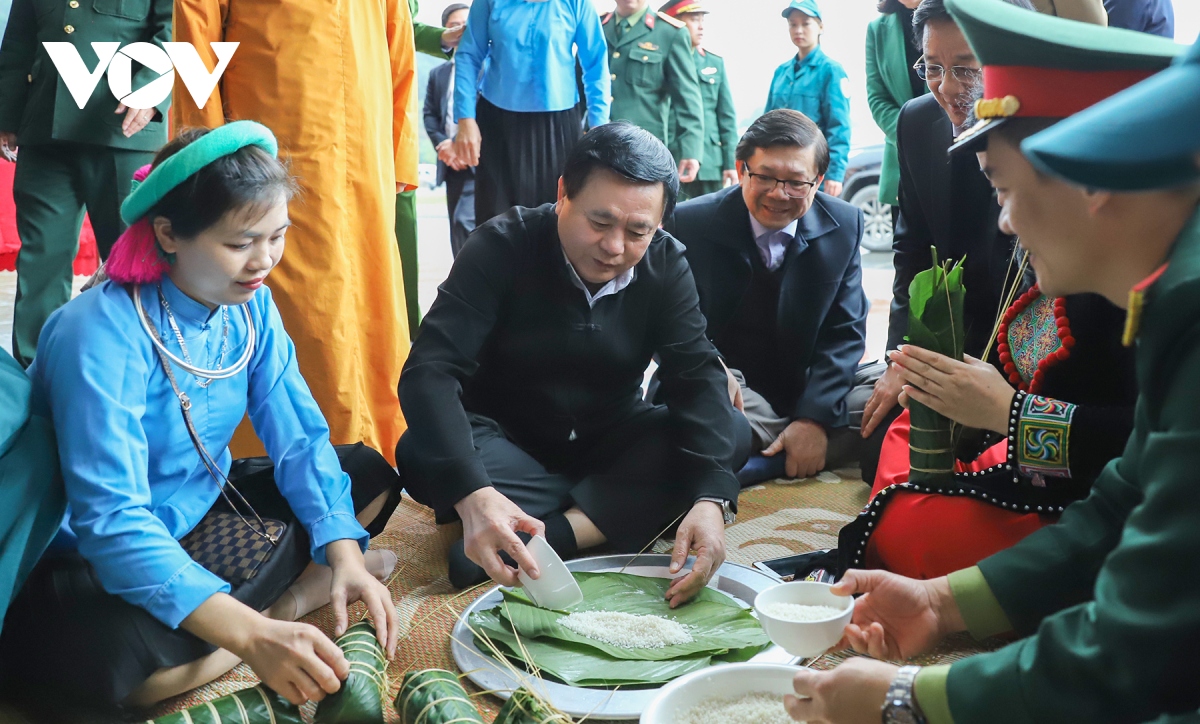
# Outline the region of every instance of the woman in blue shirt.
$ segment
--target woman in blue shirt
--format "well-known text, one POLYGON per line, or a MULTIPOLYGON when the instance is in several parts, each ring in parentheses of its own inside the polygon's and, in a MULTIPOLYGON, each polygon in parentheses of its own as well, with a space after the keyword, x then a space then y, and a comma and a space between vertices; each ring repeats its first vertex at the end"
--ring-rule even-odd
POLYGON ((320 630, 293 620, 332 599, 339 631, 347 628, 347 602, 364 601, 389 652, 394 651, 397 623, 389 592, 379 580, 395 562, 394 554, 363 556, 371 533, 379 533, 399 499, 398 477, 381 455, 360 445, 334 449, 324 419, 298 370, 294 351, 264 280, 282 256, 293 182, 276 155, 275 139, 265 127, 244 120, 213 130, 186 131, 160 151, 150 172, 121 208, 130 229, 115 246, 107 267, 110 278, 53 313, 42 332, 39 353, 29 370, 36 403, 54 424, 69 509, 59 534, 11 608, 0 645, 1 679, 30 694, 68 695, 92 706, 144 706, 202 685, 245 660, 269 687, 297 704, 337 691, 349 668, 341 652, 320 630), (235 428, 247 413, 271 458, 232 463, 228 445, 235 428), (254 551, 229 540, 248 541, 266 560, 238 567, 226 559, 253 557, 254 551))
POLYGON ((608 123, 611 90, 606 43, 598 14, 590 0, 474 0, 455 58, 454 119, 459 124, 454 147, 458 158, 477 168, 475 204, 477 226, 517 205, 532 208, 557 200, 557 185, 567 154, 582 134, 577 66, 581 71, 589 128, 608 123))

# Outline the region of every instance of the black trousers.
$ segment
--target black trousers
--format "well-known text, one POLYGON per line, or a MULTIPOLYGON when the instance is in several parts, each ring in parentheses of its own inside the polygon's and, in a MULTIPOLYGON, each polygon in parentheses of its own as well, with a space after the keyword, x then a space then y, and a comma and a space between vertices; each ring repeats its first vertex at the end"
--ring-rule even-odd
MULTIPOLYGON (((97 711, 113 710, 158 669, 183 665, 216 651, 215 647, 181 628, 172 630, 143 609, 105 591, 90 564, 76 551, 50 552, 39 562, 8 612, 0 639, 0 678, 6 695, 22 698, 26 695, 59 699, 97 711)), ((279 520, 288 525, 285 533, 255 577, 233 588, 230 595, 256 610, 264 610, 278 599, 310 563, 309 539, 275 484, 274 467, 267 457, 234 461, 228 477, 262 517, 279 520)), ((354 510, 359 513, 382 494, 389 494, 383 510, 365 528, 372 537, 382 531, 400 499, 401 488, 396 473, 380 453, 360 443, 336 447, 342 467, 351 477, 354 510)))
MULTIPOLYGON (((471 415, 473 441, 493 486, 531 516, 544 520, 578 505, 618 551, 638 552, 695 503, 679 493, 669 415, 666 406, 649 406, 594 440, 581 439, 535 450, 523 449, 506 436, 498 422, 479 415, 471 415)), ((415 472, 421 468, 409 435, 403 436, 398 444, 397 455, 407 491, 416 501, 432 507, 430 491, 439 481, 426 479, 415 472)), ((739 426, 737 449, 729 469, 740 469, 750 452, 750 426, 739 426)), ((458 519, 454 509, 434 510, 438 523, 447 523, 458 519)))
POLYGON ((475 227, 475 169, 466 169, 459 171, 447 168, 444 178, 446 190, 447 210, 450 227, 450 237, 452 256, 456 257, 471 232, 475 227))
POLYGON ((557 181, 562 173, 566 158, 583 133, 579 107, 553 112, 514 112, 499 108, 480 96, 477 105, 477 118, 482 140, 479 164, 476 169, 475 223, 480 225, 516 206, 533 208, 557 200, 557 181))

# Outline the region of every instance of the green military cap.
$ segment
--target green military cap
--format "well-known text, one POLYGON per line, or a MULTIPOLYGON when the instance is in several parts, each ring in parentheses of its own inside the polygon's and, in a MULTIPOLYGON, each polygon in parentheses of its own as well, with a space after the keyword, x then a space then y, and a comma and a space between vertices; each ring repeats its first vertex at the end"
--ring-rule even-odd
POLYGON ((1196 157, 1200 152, 1200 43, 1199 39, 1187 55, 1170 68, 1024 141, 1021 149, 1036 167, 1081 185, 1121 191, 1136 191, 1175 186, 1200 181, 1200 170, 1196 157))
POLYGON ((659 8, 660 12, 672 17, 677 17, 684 14, 693 13, 700 13, 707 14, 711 11, 704 7, 703 0, 669 0, 659 8))
POLYGON ((792 11, 798 11, 822 21, 822 18, 817 3, 813 0, 791 0, 788 6, 782 11, 782 17, 788 18, 792 11))
POLYGON ((975 103, 975 114, 979 122, 960 137, 951 150, 976 150, 985 134, 1012 118, 1065 118, 1083 110, 1169 66, 1184 47, 1154 35, 1059 18, 1017 7, 1001 0, 946 0, 945 6, 959 26, 983 68, 983 98, 975 103))

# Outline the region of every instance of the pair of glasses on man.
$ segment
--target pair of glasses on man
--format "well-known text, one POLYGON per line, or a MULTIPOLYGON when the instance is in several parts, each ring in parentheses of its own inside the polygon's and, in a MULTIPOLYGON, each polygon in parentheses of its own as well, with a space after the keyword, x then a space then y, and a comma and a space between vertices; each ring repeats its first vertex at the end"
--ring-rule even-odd
POLYGON ((921 80, 937 82, 943 79, 947 71, 953 76, 956 81, 965 85, 972 85, 978 82, 982 75, 982 69, 963 66, 953 66, 948 69, 940 65, 926 63, 923 56, 912 66, 921 80))
POLYGON ((762 174, 752 172, 747 163, 743 162, 748 177, 755 190, 765 193, 771 193, 782 184, 785 193, 789 198, 800 199, 808 197, 816 186, 817 181, 787 180, 779 179, 762 174))

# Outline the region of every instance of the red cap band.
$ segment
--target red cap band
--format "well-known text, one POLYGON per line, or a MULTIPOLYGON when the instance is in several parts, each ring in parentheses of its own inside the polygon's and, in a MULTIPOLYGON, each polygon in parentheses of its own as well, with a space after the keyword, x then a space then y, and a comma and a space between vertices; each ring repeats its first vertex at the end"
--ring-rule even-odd
POLYGON ((1038 117, 1065 118, 1081 111, 1153 75, 1155 71, 1081 71, 1019 66, 984 66, 984 99, 996 99, 1008 96, 1016 97, 1021 105, 1015 117, 1038 117))
POLYGON ((680 14, 696 11, 702 9, 701 4, 695 0, 681 0, 663 11, 667 15, 674 17, 680 14))

